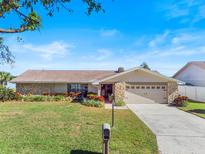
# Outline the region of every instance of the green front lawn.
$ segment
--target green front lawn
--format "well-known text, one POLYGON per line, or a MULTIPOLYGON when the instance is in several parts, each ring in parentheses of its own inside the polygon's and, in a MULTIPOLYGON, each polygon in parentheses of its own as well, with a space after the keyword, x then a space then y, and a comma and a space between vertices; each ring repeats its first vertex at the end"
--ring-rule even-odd
MULTIPOLYGON (((105 122, 111 123, 111 111, 100 108, 92 108, 83 106, 79 104, 65 103, 40 103, 35 102, 31 103, 4 103, 0 104, 0 153, 7 154, 14 153, 27 154, 81 154, 97 154, 101 152, 102 143, 101 134, 101 124, 105 122)), ((157 146, 156 139, 152 132, 129 110, 116 110, 116 126, 111 133, 112 137, 110 143, 111 154, 126 154, 130 153, 137 154, 151 154, 157 153, 157 146)))
POLYGON ((185 107, 178 107, 181 109, 187 112, 189 112, 203 118, 205 118, 205 103, 201 103, 190 101, 188 101, 188 105, 185 107))

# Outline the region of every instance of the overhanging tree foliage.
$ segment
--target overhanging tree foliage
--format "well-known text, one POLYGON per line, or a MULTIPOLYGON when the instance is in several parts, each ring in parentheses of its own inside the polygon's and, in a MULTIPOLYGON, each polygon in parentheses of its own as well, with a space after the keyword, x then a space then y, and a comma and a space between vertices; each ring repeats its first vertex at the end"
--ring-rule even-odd
MULTIPOLYGON (((6 19, 8 15, 8 14, 17 15, 18 22, 14 23, 13 27, 2 27, 2 25, 0 25, 0 33, 4 34, 11 33, 21 33, 27 31, 31 31, 40 30, 42 21, 40 16, 37 11, 37 8, 41 7, 45 10, 46 10, 48 16, 51 17, 53 16, 55 12, 59 12, 60 10, 64 10, 69 12, 70 14, 73 10, 69 6, 69 4, 73 1, 71 0, 0 0, 0 19, 6 19), (16 24, 16 23, 20 23, 21 24, 16 24)), ((3 38, 4 37, 0 36, 0 64, 5 63, 12 63, 14 62, 14 58, 11 53, 8 46, 4 45, 3 38)), ((87 10, 85 11, 87 15, 92 15, 90 14, 94 11, 98 13, 100 11, 104 11, 100 3, 94 0, 81 0, 83 4, 87 5, 87 10)))
POLYGON ((9 49, 9 47, 5 45, 4 44, 3 39, 4 38, 0 37, 0 64, 7 63, 8 64, 12 64, 14 61, 14 57, 9 49))
POLYGON ((139 66, 142 68, 149 70, 151 70, 147 63, 145 62, 144 62, 139 66))

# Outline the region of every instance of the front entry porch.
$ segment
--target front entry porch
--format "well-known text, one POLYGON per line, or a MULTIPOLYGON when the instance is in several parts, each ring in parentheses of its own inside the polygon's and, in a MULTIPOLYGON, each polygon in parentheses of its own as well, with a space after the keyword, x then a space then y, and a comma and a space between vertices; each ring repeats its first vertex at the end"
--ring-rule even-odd
POLYGON ((101 84, 100 88, 101 86, 100 91, 100 95, 104 97, 106 102, 109 103, 110 103, 110 100, 109 99, 112 94, 113 96, 113 84, 101 84))
POLYGON ((104 97, 106 102, 109 103, 111 103, 110 99, 109 101, 109 96, 113 95, 115 101, 124 100, 125 94, 125 82, 117 82, 115 83, 102 83, 98 85, 97 84, 98 90, 98 96, 102 96, 104 97))

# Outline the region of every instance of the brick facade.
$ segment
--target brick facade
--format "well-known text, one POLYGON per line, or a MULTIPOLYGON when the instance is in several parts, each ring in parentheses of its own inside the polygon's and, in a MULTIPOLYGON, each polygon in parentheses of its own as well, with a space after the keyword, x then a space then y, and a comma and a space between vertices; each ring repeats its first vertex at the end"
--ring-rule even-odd
POLYGON ((38 84, 34 83, 36 84, 28 83, 20 83, 16 84, 16 91, 22 94, 30 94, 39 95, 45 93, 53 93, 54 91, 54 84, 46 84, 40 83, 38 84))

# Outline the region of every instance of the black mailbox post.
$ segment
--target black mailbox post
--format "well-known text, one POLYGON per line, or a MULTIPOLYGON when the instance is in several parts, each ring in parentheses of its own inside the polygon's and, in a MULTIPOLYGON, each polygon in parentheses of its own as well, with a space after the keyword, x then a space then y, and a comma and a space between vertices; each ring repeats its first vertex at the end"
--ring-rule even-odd
POLYGON ((111 133, 110 132, 110 125, 106 123, 105 122, 102 126, 102 132, 103 146, 103 151, 102 149, 103 153, 104 154, 109 154, 109 141, 111 133))
POLYGON ((115 102, 113 98, 112 103, 112 127, 114 127, 115 121, 115 116, 114 112, 115 108, 114 109, 115 105, 115 102))

